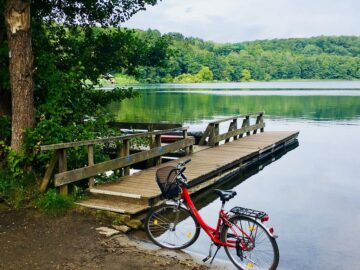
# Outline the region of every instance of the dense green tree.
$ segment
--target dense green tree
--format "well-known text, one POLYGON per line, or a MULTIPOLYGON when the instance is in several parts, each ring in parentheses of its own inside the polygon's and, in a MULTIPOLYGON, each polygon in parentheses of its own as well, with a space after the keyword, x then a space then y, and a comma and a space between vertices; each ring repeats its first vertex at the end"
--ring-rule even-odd
POLYGON ((251 80, 251 74, 250 70, 246 69, 243 69, 241 72, 241 80, 247 82, 251 80))
MULTIPOLYGON (((105 26, 117 26, 129 18, 138 11, 145 9, 146 4, 155 4, 157 0, 108 0, 104 1, 90 0, 79 1, 73 0, 60 1, 46 0, 33 1, 27 0, 0 0, 0 10, 1 14, 0 21, 0 42, 1 52, 6 47, 9 52, 9 74, 12 102, 12 137, 11 144, 13 149, 18 152, 21 150, 23 139, 23 133, 26 128, 32 128, 35 124, 35 109, 34 90, 36 83, 34 80, 34 74, 36 70, 34 66, 33 40, 32 33, 37 32, 36 25, 55 22, 68 27, 68 29, 81 25, 86 27, 97 24, 105 26), (3 29, 7 29, 5 35, 3 29)), ((0 96, 4 99, 9 96, 8 91, 1 81, 0 96)), ((9 102, 4 100, 0 105, 4 108, 9 102)), ((0 79, 6 79, 2 75, 0 79)), ((5 109, 1 110, 4 114, 5 109)), ((0 52, 0 57, 3 56, 0 52)))
MULTIPOLYGON (((188 38, 176 33, 171 33, 166 35, 169 39, 171 51, 170 56, 165 63, 163 68, 154 69, 150 72, 142 72, 137 75, 137 80, 149 82, 165 82, 172 81, 171 77, 178 78, 174 81, 196 81, 191 75, 196 75, 203 65, 209 67, 216 81, 241 81, 243 69, 250 71, 253 80, 310 79, 359 79, 360 59, 360 37, 319 37, 303 39, 280 39, 228 44, 219 44, 195 38, 188 38)), ((143 33, 142 38, 146 39, 150 37, 159 36, 158 32, 149 30, 143 33)))

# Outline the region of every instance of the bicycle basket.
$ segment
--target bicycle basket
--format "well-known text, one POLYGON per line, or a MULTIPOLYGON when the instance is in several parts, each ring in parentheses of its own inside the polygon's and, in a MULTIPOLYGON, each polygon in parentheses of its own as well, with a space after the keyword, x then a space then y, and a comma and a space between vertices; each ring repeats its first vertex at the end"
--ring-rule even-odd
POLYGON ((174 198, 179 195, 180 191, 180 187, 177 185, 176 181, 176 177, 178 170, 176 167, 171 166, 167 166, 157 170, 156 175, 156 180, 164 198, 169 199, 170 199, 174 198))

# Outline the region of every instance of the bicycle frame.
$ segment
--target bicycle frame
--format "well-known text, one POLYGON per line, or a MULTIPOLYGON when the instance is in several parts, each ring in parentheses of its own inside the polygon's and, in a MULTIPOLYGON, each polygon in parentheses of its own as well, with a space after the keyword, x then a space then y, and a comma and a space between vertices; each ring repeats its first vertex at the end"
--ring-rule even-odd
MULTIPOLYGON (((220 236, 220 229, 222 224, 228 225, 236 237, 239 237, 239 234, 234 230, 233 225, 249 240, 254 243, 254 239, 243 231, 240 227, 229 222, 229 217, 222 207, 219 213, 219 215, 216 228, 214 228, 205 223, 200 214, 196 208, 192 200, 186 187, 182 185, 182 198, 186 203, 189 209, 196 219, 201 227, 216 245, 221 246, 226 246, 236 248, 236 241, 232 240, 225 242, 221 241, 220 236)), ((247 250, 245 243, 242 242, 241 245, 243 250, 247 250)))

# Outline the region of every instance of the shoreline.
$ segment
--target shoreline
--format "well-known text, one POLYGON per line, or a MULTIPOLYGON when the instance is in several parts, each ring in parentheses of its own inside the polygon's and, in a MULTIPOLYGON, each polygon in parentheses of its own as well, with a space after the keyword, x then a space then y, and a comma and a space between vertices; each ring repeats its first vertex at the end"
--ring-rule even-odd
MULTIPOLYGON (((111 237, 106 237, 99 234, 96 228, 106 226, 111 228, 111 221, 90 214, 71 211, 62 216, 54 217, 45 215, 34 209, 23 209, 13 210, 0 206, 0 247, 2 251, 0 255, 0 269, 70 269, 119 269, 120 265, 122 270, 145 269, 156 269, 163 270, 168 269, 177 270, 186 269, 203 270, 208 269, 208 265, 204 264, 186 252, 163 249, 132 234, 118 234, 111 237)), ((225 269, 221 267, 212 267, 212 269, 225 269)))
POLYGON ((94 89, 109 90, 113 89, 116 87, 131 87, 136 90, 153 89, 197 89, 220 90, 226 89, 227 90, 360 90, 360 80, 288 80, 283 80, 281 81, 263 81, 241 82, 212 82, 190 83, 147 83, 125 84, 110 84, 101 86, 101 87, 98 86, 94 89))

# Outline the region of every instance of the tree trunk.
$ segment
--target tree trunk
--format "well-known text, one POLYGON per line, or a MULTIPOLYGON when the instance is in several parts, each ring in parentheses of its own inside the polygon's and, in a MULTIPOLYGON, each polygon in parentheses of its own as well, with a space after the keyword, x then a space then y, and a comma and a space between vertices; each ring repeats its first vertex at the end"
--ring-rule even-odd
POLYGON ((18 152, 22 150, 23 136, 24 129, 33 127, 35 123, 35 113, 33 92, 34 87, 33 76, 33 56, 31 38, 31 32, 30 23, 31 19, 30 14, 30 0, 7 0, 5 12, 6 27, 10 53, 9 52, 10 62, 9 68, 10 74, 11 91, 12 101, 12 131, 11 146, 14 151, 18 152))

